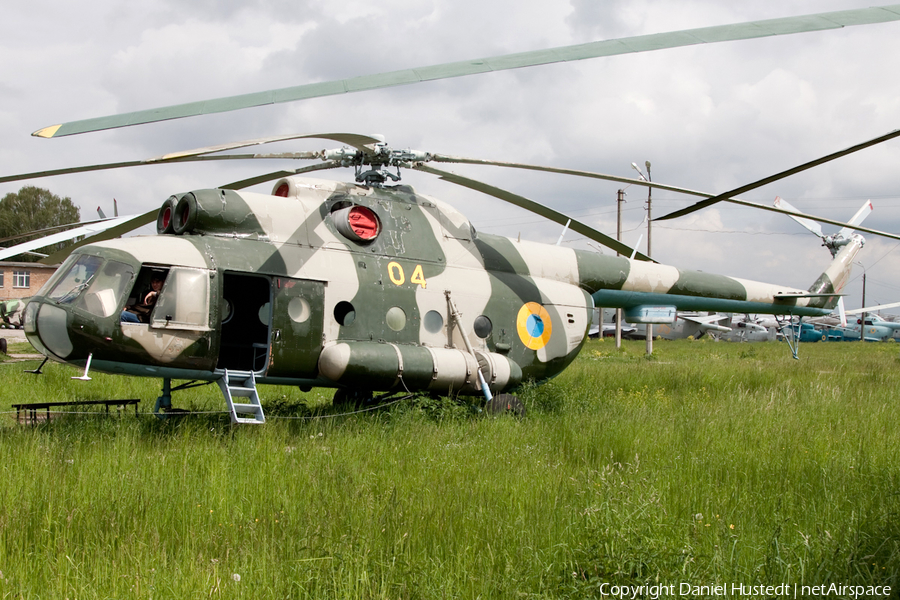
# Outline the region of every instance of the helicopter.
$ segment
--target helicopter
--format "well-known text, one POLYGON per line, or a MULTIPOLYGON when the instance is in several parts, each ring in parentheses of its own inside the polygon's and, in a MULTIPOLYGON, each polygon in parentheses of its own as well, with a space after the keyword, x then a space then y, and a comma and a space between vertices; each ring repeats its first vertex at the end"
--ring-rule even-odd
POLYGON ((717 339, 736 342, 750 342, 773 341, 777 340, 777 335, 775 327, 767 328, 759 324, 743 320, 737 320, 732 317, 730 320, 731 331, 717 334, 717 339))
MULTIPOLYGON (((889 321, 876 314, 868 314, 865 318, 865 325, 862 324, 862 316, 851 319, 846 326, 833 326, 827 330, 828 339, 836 341, 878 341, 884 341, 893 339, 897 331, 900 331, 900 323, 889 321), (861 326, 863 329, 861 334, 861 326)), ((863 313, 862 309, 853 311, 847 311, 847 315, 863 313)))
MULTIPOLYGON (((171 379, 218 382, 235 423, 264 423, 257 383, 337 388, 336 402, 367 400, 376 392, 416 391, 484 396, 486 402, 515 407, 518 399, 508 393, 525 381, 544 381, 558 374, 574 360, 586 340, 594 305, 624 308, 628 322, 673 324, 677 310, 710 310, 815 316, 831 313, 864 239, 856 233, 808 290, 797 289, 664 266, 575 220, 568 227, 635 258, 620 257, 479 233, 454 207, 402 184, 385 185, 397 175, 388 165, 410 165, 529 207, 529 200, 428 166, 429 153, 390 150, 379 138, 346 134, 322 134, 359 145, 320 153, 323 164, 356 168, 356 184, 293 176, 278 178, 270 194, 238 191, 239 185, 191 191, 167 198, 157 213, 157 235, 100 241, 76 248, 25 308, 25 333, 31 343, 48 358, 90 369, 119 374, 158 377, 165 381, 156 411, 171 407, 171 379), (145 320, 127 323, 121 316, 137 303, 153 277, 164 280, 156 302, 145 320)), ((534 211, 557 218, 551 208, 535 206, 534 211)))
MULTIPOLYGON (((807 290, 668 267, 558 211, 502 189, 434 167, 431 163, 479 164, 558 173, 652 187, 703 197, 703 206, 722 201, 781 211, 737 199, 738 194, 900 135, 898 130, 728 192, 714 195, 662 184, 581 171, 391 148, 381 137, 346 133, 296 134, 206 147, 150 159, 4 177, 2 181, 110 168, 215 159, 217 153, 277 141, 320 138, 344 144, 341 148, 281 154, 277 158, 319 160, 317 164, 269 173, 213 188, 178 193, 136 221, 156 221, 157 235, 112 239, 125 231, 119 227, 84 239, 25 308, 25 332, 32 344, 49 359, 90 370, 163 379, 163 388, 154 411, 165 413, 171 406, 175 380, 218 383, 234 423, 265 423, 258 383, 335 388, 335 402, 368 400, 377 393, 418 392, 482 396, 487 406, 501 410, 520 406, 513 393, 524 381, 547 381, 573 362, 586 340, 593 306, 622 307, 630 323, 670 324, 679 310, 713 311, 816 316, 831 312, 865 239, 855 233, 807 290), (416 170, 523 207, 623 254, 619 257, 476 232, 470 221, 452 206, 401 183, 401 170, 416 170), (143 300, 152 281, 162 282, 152 309, 135 324, 122 318, 143 300), (334 168, 354 168, 353 184, 310 178, 305 173, 334 168), (247 187, 273 181, 270 194, 245 191, 247 187)), ((310 96, 310 86, 264 94, 51 126, 34 132, 38 137, 56 137, 310 96)), ((824 26, 821 19, 780 19, 778 25, 722 28, 716 35, 764 35, 824 26)), ((349 85, 312 84, 321 95, 414 82, 391 72, 349 85)), ((477 62, 417 71, 414 79, 448 77, 485 71, 477 62)), ((565 60, 527 52, 506 59, 513 67, 565 60)), ((847 25, 861 23, 866 10, 841 13, 847 25)), ((675 34, 665 43, 695 43, 698 38, 675 34)), ((575 58, 604 55, 595 46, 575 58)), ((664 38, 653 38, 645 49, 660 48, 664 38)), ((895 237, 856 225, 855 230, 895 237)), ((810 216, 824 223, 846 224, 810 216)))

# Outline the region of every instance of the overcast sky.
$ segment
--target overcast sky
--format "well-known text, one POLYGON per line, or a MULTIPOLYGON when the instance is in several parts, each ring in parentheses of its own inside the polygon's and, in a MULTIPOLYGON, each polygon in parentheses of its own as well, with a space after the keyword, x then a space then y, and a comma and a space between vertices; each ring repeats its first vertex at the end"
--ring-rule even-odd
MULTIPOLYGON (((780 2, 628 0, 550 0, 325 2, 319 1, 72 2, 33 0, 3 7, 0 32, 0 173, 9 174, 95 163, 146 158, 177 150, 286 133, 341 132, 382 133, 392 145, 473 157, 533 163, 633 176, 631 162, 651 161, 653 180, 717 194, 900 127, 900 81, 897 75, 900 22, 773 38, 705 45, 480 75, 50 140, 30 137, 32 131, 57 123, 192 101, 446 62, 676 30, 870 6, 873 0, 785 0, 780 2)), ((721 204, 680 220, 653 225, 652 253, 659 261, 676 266, 807 288, 831 259, 817 238, 786 217, 721 204)), ((807 212, 847 221, 868 198, 876 207, 866 226, 900 233, 900 139, 745 194, 744 199, 770 204, 777 194, 807 212)), ((122 213, 148 211, 174 193, 215 186, 291 164, 257 163, 145 167, 0 185, 0 196, 32 183, 73 199, 85 219, 95 217, 98 204, 109 214, 115 197, 122 213)), ((450 169, 548 204, 614 236, 616 184, 492 168, 459 166, 450 169)), ((451 201, 482 231, 555 243, 560 226, 423 174, 409 173, 403 179, 424 193, 451 201)), ((867 304, 900 301, 900 246, 870 235, 858 259, 868 272, 867 304)), ((628 187, 623 241, 645 247, 645 188, 628 187)), ((658 191, 652 198, 655 217, 694 202, 693 198, 658 191)), ((305 141, 274 146, 272 150, 333 148, 333 142, 305 141)), ((847 308, 860 307, 861 267, 847 291, 847 308)), ((577 234, 568 233, 566 244, 587 249, 577 234)), ((323 177, 349 179, 351 172, 331 172, 323 177)))

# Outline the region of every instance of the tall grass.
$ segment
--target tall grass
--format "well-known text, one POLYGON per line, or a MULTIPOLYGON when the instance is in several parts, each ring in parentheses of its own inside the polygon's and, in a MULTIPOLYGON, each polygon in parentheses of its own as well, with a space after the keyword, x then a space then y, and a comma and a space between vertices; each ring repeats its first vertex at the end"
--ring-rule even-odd
MULTIPOLYGON (((265 426, 232 428, 223 414, 204 414, 163 422, 149 416, 71 416, 34 427, 7 422, 0 429, 0 597, 30 598, 185 597, 392 598, 597 597, 603 584, 878 584, 900 588, 900 450, 897 443, 898 347, 892 344, 809 344, 794 362, 784 346, 690 342, 658 343, 650 361, 637 342, 618 352, 610 342, 591 342, 571 368, 550 383, 520 392, 530 412, 524 419, 484 417, 451 400, 416 399, 361 415, 331 417, 326 391, 307 394, 288 388, 263 388, 269 420, 265 426)), ((75 370, 51 364, 41 378, 20 372, 21 365, 0 365, 6 396, 0 407, 49 397, 67 400, 140 397, 149 411, 160 382, 98 375, 89 384, 69 380, 75 370)), ((175 393, 175 405, 200 411, 222 409, 218 389, 212 386, 175 393)))

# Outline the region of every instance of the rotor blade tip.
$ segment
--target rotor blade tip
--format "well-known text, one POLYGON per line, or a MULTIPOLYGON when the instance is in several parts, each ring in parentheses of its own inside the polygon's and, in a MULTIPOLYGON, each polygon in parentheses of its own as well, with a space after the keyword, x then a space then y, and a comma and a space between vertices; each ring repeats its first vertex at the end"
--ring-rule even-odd
POLYGON ((38 130, 33 133, 32 132, 32 136, 46 138, 53 138, 62 125, 63 124, 58 124, 52 126, 46 127, 38 130))

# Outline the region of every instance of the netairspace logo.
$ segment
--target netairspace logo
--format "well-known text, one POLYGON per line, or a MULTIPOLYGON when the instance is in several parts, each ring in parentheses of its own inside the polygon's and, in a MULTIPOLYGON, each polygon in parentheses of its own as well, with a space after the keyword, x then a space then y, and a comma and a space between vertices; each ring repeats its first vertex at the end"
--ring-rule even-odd
POLYGON ((617 598, 621 600, 659 600, 663 598, 712 598, 716 597, 755 598, 761 597, 772 598, 825 598, 829 597, 844 598, 884 598, 890 596, 892 590, 891 586, 867 586, 840 584, 836 583, 816 585, 785 584, 775 585, 750 585, 737 583, 731 584, 697 585, 685 582, 675 584, 663 584, 634 586, 605 583, 601 585, 599 591, 602 598, 617 598))

